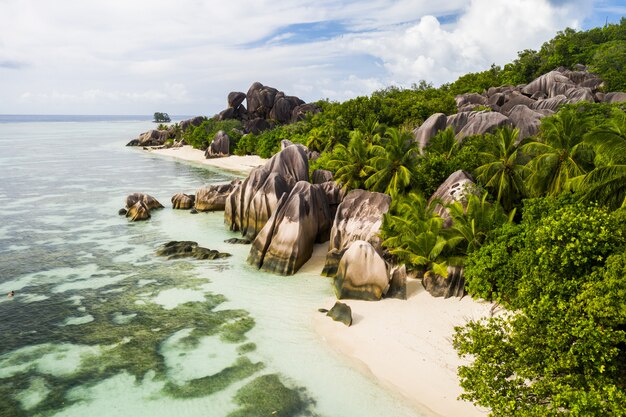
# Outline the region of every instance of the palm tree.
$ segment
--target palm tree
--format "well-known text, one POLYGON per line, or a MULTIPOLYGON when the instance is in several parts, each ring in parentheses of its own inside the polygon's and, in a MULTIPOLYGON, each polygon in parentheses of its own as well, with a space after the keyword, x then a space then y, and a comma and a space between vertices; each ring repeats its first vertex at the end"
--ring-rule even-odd
POLYGON ((390 253, 409 266, 423 272, 431 270, 437 274, 446 277, 447 273, 447 264, 445 256, 445 251, 449 246, 443 231, 443 219, 435 213, 424 197, 418 194, 410 193, 409 195, 396 201, 390 212, 385 215, 380 234, 383 239, 382 245, 388 249, 390 253))
POLYGON ((347 146, 340 144, 336 145, 327 164, 328 168, 334 172, 334 178, 336 182, 341 184, 345 189, 355 189, 363 187, 368 176, 369 168, 368 161, 370 157, 369 147, 360 131, 356 130, 350 133, 350 140, 347 146))
POLYGON ((410 185, 417 163, 417 145, 413 143, 413 137, 411 132, 406 130, 400 130, 396 128, 389 128, 386 131, 381 145, 373 145, 370 150, 374 156, 370 159, 369 164, 373 173, 365 182, 365 186, 370 190, 383 192, 392 196, 392 197, 403 191, 410 185))
POLYGON ((496 202, 492 204, 487 199, 488 194, 485 193, 480 197, 474 194, 469 194, 466 204, 459 202, 454 202, 448 205, 447 208, 453 220, 452 226, 449 230, 449 246, 459 248, 462 257, 480 248, 489 233, 505 223, 511 223, 515 214, 515 210, 513 210, 507 216, 501 206, 496 202))
POLYGON ((424 153, 433 153, 441 155, 447 160, 451 159, 458 149, 461 142, 456 139, 454 128, 450 126, 444 130, 440 131, 430 140, 428 145, 424 149, 424 153))
POLYGON ((520 200, 527 195, 524 179, 530 174, 530 170, 524 163, 524 156, 520 151, 517 141, 519 130, 504 127, 497 130, 494 135, 486 135, 482 151, 479 155, 486 162, 475 170, 476 177, 496 198, 506 211, 512 210, 520 200))
POLYGON ((548 118, 543 119, 540 128, 539 141, 533 141, 522 146, 522 150, 529 153, 533 158, 528 165, 532 171, 528 179, 529 192, 534 196, 556 196, 569 187, 571 180, 575 177, 583 175, 593 166, 593 149, 583 141, 588 125, 584 119, 580 118, 575 109, 562 109, 560 112, 548 118))
POLYGON ((589 133, 586 137, 586 142, 594 148, 597 156, 596 161, 597 166, 585 176, 578 179, 575 183, 577 189, 583 193, 583 199, 590 201, 597 201, 613 209, 626 207, 626 111, 616 110, 612 118, 603 125, 589 133))

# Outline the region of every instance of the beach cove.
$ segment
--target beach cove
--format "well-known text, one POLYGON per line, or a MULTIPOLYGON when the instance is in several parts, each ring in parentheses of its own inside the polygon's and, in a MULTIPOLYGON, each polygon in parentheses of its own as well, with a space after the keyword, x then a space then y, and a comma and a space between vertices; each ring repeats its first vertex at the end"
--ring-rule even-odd
MULTIPOLYGON (((428 294, 417 280, 411 280, 407 285, 407 300, 385 299, 375 302, 352 300, 341 300, 351 307, 353 314, 353 325, 347 329, 343 324, 332 321, 323 314, 313 314, 313 324, 316 332, 323 341, 346 358, 365 375, 376 377, 382 385, 406 398, 419 409, 442 416, 480 416, 488 413, 471 404, 457 399, 461 393, 456 372, 458 366, 467 362, 459 359, 451 343, 455 327, 489 315, 492 304, 474 301, 470 297, 446 299, 435 298, 428 294)), ((150 153, 191 163, 246 174, 254 167, 261 165, 266 161, 256 156, 232 156, 206 160, 203 152, 187 145, 181 148, 149 149, 150 153)), ((303 273, 321 274, 328 244, 318 244, 313 256, 296 275, 303 273)), ((333 295, 322 304, 330 307, 337 299, 333 295)))
MULTIPOLYGON (((434 364, 434 371, 445 369, 443 388, 415 395, 421 384, 432 380, 436 375, 399 375, 399 381, 390 381, 380 372, 370 353, 351 356, 349 343, 333 338, 350 337, 352 343, 370 343, 367 338, 394 339, 399 331, 409 338, 402 325, 390 334, 368 309, 403 303, 408 320, 412 304, 419 304, 424 294, 412 289, 408 302, 392 300, 354 305, 355 325, 348 329, 317 312, 318 307, 329 308, 335 300, 329 280, 319 276, 325 253, 324 245, 318 245, 313 258, 294 277, 281 277, 258 271, 244 262, 250 247, 224 244, 225 239, 236 236, 223 226, 223 213, 192 214, 167 208, 154 212, 150 221, 133 224, 116 214, 126 195, 136 191, 150 192, 165 205, 175 192, 191 192, 204 184, 228 182, 234 175, 174 161, 123 146, 129 137, 151 126, 145 119, 71 122, 4 122, 0 140, 3 182, 0 236, 0 292, 17 291, 14 299, 1 298, 2 330, 0 389, 7 402, 6 415, 103 416, 130 415, 246 415, 248 409, 263 410, 265 397, 283 415, 353 416, 425 416, 469 414, 474 406, 454 400, 459 389, 449 365, 434 364), (169 261, 155 257, 155 248, 169 240, 194 240, 207 247, 232 253, 233 257, 215 261, 169 261)), ((452 321, 460 325, 477 313, 465 309, 466 299, 452 321)), ((443 306, 460 302, 433 299, 443 306)), ((439 344, 447 335, 424 343, 439 344)))

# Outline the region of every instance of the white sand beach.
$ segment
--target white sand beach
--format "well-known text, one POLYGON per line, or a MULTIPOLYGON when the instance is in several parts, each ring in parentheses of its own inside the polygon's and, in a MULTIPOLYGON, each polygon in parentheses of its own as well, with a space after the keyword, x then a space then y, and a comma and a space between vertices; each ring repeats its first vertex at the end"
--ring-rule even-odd
MULTIPOLYGON (((456 398, 462 393, 456 371, 457 367, 463 363, 452 346, 454 327, 488 315, 492 304, 474 301, 470 297, 446 299, 432 297, 417 280, 409 280, 408 285, 408 300, 387 299, 376 302, 341 300, 352 308, 353 322, 351 328, 334 321, 322 314, 318 314, 314 320, 317 333, 334 349, 352 360, 358 368, 375 376, 381 383, 410 400, 419 408, 426 408, 435 414, 447 417, 459 417, 486 416, 488 412, 456 398)), ((336 300, 332 298, 323 303, 329 309, 336 300)))
MULTIPOLYGON (((457 355, 452 345, 454 327, 488 315, 492 304, 474 301, 468 296, 460 300, 456 298, 446 299, 433 297, 425 291, 419 281, 410 279, 407 284, 408 300, 386 299, 376 302, 352 300, 341 300, 352 308, 353 324, 349 328, 317 312, 313 313, 312 324, 322 341, 345 358, 357 369, 378 379, 382 385, 406 398, 417 408, 442 417, 473 417, 486 416, 488 412, 456 398, 462 393, 456 371, 458 366, 464 363, 457 355)), ((202 151, 185 146, 181 148, 150 150, 154 154, 240 173, 246 173, 267 161, 257 156, 233 156, 215 159, 205 159, 202 151)), ((316 245, 312 258, 298 272, 321 274, 325 260, 327 244, 316 245)), ((333 297, 320 301, 320 306, 331 307, 337 300, 333 297)))
POLYGON ((169 157, 198 164, 205 165, 233 172, 247 174, 254 168, 265 163, 266 160, 256 155, 238 156, 234 155, 222 158, 205 159, 203 150, 194 149, 192 146, 186 145, 180 148, 158 149, 152 149, 148 151, 157 155, 169 157))

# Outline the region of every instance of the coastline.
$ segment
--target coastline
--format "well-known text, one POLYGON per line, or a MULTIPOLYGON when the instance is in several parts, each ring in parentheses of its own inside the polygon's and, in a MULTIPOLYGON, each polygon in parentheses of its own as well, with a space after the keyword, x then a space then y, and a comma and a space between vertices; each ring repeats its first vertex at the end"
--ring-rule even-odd
MULTIPOLYGON (((462 393, 457 374, 457 367, 466 362, 458 357, 452 345, 453 327, 465 324, 470 320, 488 316, 491 304, 474 301, 468 296, 461 299, 445 299, 432 297, 417 280, 409 280, 407 284, 408 300, 384 299, 380 301, 340 300, 352 308, 353 324, 349 327, 331 320, 324 315, 318 313, 314 319, 315 331, 328 346, 351 360, 356 368, 377 378, 382 385, 406 398, 419 409, 425 409, 436 415, 450 417, 474 417, 486 416, 488 411, 475 407, 472 403, 456 399, 462 393)), ((336 300, 330 297, 322 304, 329 309, 336 300)))
POLYGON ((247 174, 251 172, 253 168, 264 164, 267 160, 255 155, 250 155, 242 156, 232 155, 227 157, 219 158, 205 159, 203 150, 195 149, 189 145, 185 145, 179 148, 159 149, 148 149, 147 152, 161 156, 170 157, 179 160, 220 169, 240 174, 247 174))
MULTIPOLYGON (((340 300, 352 308, 353 324, 349 327, 335 321, 316 311, 311 313, 311 324, 321 343, 341 356, 348 365, 369 377, 373 376, 383 387, 407 400, 416 410, 443 417, 477 417, 486 416, 488 412, 457 398, 462 392, 456 371, 458 366, 466 363, 458 357, 451 342, 455 326, 463 325, 470 320, 488 316, 492 304, 473 300, 468 296, 460 300, 456 298, 449 299, 435 298, 425 291, 418 280, 409 279, 407 283, 407 300, 385 299, 376 302, 355 300, 340 300)), ((181 148, 148 150, 151 154, 237 173, 246 174, 266 161, 257 156, 232 156, 214 159, 205 159, 202 151, 185 146, 181 148)), ((298 272, 321 274, 324 265, 327 248, 323 243, 315 246, 313 256, 298 272)), ((330 308, 337 301, 333 296, 320 300, 320 306, 330 308)))

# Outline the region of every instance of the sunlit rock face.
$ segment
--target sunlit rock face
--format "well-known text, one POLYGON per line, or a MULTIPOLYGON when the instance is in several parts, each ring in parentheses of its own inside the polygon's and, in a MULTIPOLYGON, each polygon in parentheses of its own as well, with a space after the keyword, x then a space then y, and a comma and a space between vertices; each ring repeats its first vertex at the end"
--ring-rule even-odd
POLYGON ((307 148, 301 145, 291 145, 275 155, 262 166, 255 168, 239 187, 235 188, 227 197, 225 201, 225 223, 232 231, 240 231, 245 238, 253 240, 265 225, 278 206, 278 201, 285 194, 289 194, 298 181, 308 181, 308 166, 307 148))
POLYGON ((334 281, 334 287, 337 298, 342 299, 346 298, 368 300, 379 300, 387 291, 389 287, 389 275, 385 261, 381 257, 369 242, 359 240, 352 243, 343 255, 339 263, 338 269, 334 281))
POLYGON ((216 184, 208 185, 197 190, 195 196, 195 209, 198 211, 224 211, 226 206, 226 201, 230 194, 240 185, 241 181, 239 180, 235 180, 227 184, 216 184))
POLYGON ((331 230, 329 249, 322 274, 326 276, 335 277, 340 259, 352 243, 358 240, 369 242, 377 251, 381 252, 381 241, 378 232, 382 224, 384 214, 389 210, 391 199, 388 195, 358 189, 350 191, 338 206, 331 230))
POLYGON ((328 240, 332 220, 330 207, 326 193, 322 185, 313 185, 304 181, 299 181, 289 194, 284 194, 279 201, 277 208, 254 241, 248 258, 248 262, 266 271, 284 275, 289 275, 293 274, 311 257, 315 243, 321 243, 328 240))

